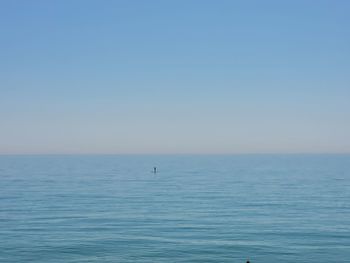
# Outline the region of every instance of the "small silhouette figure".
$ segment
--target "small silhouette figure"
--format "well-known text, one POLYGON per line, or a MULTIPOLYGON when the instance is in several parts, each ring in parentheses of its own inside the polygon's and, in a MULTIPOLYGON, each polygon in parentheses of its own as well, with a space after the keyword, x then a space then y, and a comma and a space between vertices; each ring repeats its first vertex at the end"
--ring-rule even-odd
POLYGON ((246 263, 250 263, 250 261, 248 259, 246 263))
POLYGON ((153 173, 157 173, 157 167, 154 167, 153 169, 153 173))

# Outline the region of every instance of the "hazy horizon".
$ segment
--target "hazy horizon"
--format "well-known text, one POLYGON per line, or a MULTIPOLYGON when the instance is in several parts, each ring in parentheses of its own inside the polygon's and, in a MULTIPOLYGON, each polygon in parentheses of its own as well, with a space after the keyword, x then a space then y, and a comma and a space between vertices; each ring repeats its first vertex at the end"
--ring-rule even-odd
POLYGON ((0 154, 265 154, 350 154, 350 28, 350 1, 292 1, 288 2, 274 1, 83 1, 1 1, 0 7, 0 154))
POLYGON ((342 156, 350 155, 349 152, 338 153, 340 152, 323 152, 319 153, 307 152, 288 152, 284 153, 278 152, 266 152, 256 153, 252 152, 248 153, 249 152, 245 153, 0 153, 0 156, 60 156, 261 156, 299 156, 313 156, 311 155, 318 156, 327 155, 331 156, 336 155, 342 156))

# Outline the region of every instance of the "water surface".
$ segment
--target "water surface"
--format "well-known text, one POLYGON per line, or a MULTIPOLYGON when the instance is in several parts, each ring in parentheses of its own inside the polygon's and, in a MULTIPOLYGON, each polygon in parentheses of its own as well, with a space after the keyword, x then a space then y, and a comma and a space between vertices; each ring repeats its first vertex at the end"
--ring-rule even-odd
POLYGON ((244 262, 249 258, 252 263, 291 262, 327 263, 334 262, 350 262, 350 155, 173 155, 167 156, 75 155, 59 156, 0 156, 0 262, 244 262), (158 174, 152 174, 153 166, 158 166, 158 174))

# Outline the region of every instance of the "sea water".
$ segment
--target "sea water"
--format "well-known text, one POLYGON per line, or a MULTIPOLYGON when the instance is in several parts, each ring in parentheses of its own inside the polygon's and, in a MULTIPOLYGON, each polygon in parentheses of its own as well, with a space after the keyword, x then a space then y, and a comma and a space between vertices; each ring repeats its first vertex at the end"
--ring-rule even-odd
POLYGON ((0 262, 234 262, 271 263, 280 262, 289 263, 306 262, 311 263, 350 262, 350 155, 134 155, 49 155, 45 156, 0 156, 0 262), (154 165, 159 171, 153 174, 154 165))

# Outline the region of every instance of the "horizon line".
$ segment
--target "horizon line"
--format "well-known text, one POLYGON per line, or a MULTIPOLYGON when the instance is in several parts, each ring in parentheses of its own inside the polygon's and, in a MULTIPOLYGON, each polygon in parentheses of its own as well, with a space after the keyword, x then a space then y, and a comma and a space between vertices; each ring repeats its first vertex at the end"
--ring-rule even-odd
POLYGON ((59 155, 112 155, 151 155, 206 155, 350 155, 350 152, 249 152, 245 153, 244 152, 240 153, 0 153, 0 156, 24 156, 22 155, 30 156, 59 155))

